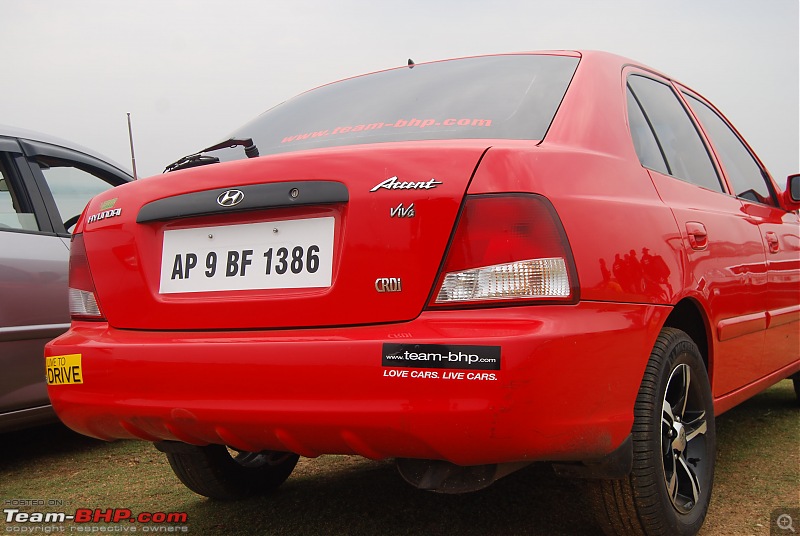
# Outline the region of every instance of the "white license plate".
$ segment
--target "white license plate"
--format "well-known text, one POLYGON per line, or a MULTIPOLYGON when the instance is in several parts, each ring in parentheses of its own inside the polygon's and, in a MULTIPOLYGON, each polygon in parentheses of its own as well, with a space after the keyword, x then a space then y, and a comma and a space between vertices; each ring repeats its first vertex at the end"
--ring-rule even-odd
POLYGON ((220 291, 327 287, 331 286, 334 230, 334 217, 319 218, 170 230, 164 232, 159 292, 163 294, 220 291))

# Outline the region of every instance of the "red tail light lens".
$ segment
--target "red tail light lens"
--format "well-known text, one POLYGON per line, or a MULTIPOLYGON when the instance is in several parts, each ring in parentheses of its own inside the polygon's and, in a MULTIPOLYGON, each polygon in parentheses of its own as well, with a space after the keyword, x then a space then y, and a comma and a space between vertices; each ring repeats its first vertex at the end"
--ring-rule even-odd
POLYGON ((71 241, 69 271, 69 306, 72 319, 77 320, 105 320, 96 298, 96 292, 89 266, 84 241, 83 234, 74 234, 71 241))
POLYGON ((454 233, 430 306, 437 307, 502 305, 524 301, 571 303, 577 302, 577 276, 568 240, 556 211, 546 198, 532 194, 473 195, 468 197, 454 233))

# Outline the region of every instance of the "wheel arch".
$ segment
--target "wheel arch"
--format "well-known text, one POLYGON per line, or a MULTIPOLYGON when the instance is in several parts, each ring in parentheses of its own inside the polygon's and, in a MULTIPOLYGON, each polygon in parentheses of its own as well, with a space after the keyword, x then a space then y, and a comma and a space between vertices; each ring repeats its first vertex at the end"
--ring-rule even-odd
POLYGON ((703 359, 710 382, 713 371, 713 348, 710 336, 711 332, 708 318, 700 304, 692 298, 684 298, 676 304, 662 327, 670 327, 679 329, 687 334, 697 346, 703 359))

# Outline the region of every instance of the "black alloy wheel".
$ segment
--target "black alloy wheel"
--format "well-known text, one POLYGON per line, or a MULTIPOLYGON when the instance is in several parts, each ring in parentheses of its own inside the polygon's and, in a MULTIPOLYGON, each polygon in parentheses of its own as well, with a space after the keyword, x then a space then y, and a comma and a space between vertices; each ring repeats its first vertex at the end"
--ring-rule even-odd
POLYGON ((704 361, 695 343, 681 330, 665 327, 659 335, 650 356, 634 407, 633 444, 633 469, 628 478, 587 481, 590 503, 596 519, 607 535, 690 536, 697 534, 706 516, 712 491, 716 446, 713 400, 704 361))

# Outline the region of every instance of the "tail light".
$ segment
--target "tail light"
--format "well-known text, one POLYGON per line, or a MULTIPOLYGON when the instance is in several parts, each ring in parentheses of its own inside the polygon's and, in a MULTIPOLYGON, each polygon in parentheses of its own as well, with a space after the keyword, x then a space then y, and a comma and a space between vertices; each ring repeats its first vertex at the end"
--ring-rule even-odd
POLYGON ((554 208, 546 198, 533 194, 474 195, 468 197, 459 219, 429 306, 434 307, 505 305, 521 302, 541 302, 576 303, 578 298, 577 274, 566 234, 554 208))
POLYGON ((74 234, 71 241, 69 271, 69 307, 72 320, 105 320, 97 300, 95 286, 91 275, 84 242, 83 234, 74 234))

